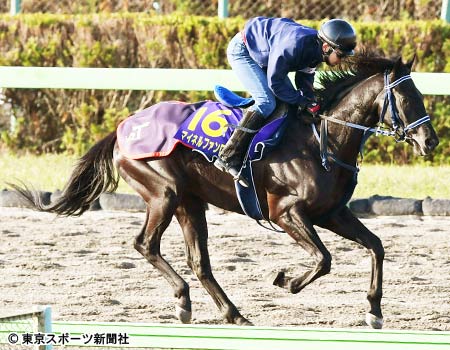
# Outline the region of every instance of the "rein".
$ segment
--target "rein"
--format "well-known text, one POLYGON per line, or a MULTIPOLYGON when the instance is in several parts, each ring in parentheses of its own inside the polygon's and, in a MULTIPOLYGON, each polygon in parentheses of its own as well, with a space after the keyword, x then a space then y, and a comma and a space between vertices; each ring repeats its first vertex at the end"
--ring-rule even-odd
POLYGON ((362 130, 363 134, 359 149, 359 154, 363 159, 363 149, 366 141, 372 134, 379 135, 389 136, 394 138, 396 142, 403 142, 411 138, 407 136, 407 132, 425 123, 430 121, 430 117, 427 115, 410 124, 405 127, 403 122, 399 116, 394 100, 393 93, 393 88, 405 81, 411 79, 411 75, 406 75, 390 83, 389 78, 389 71, 385 71, 384 76, 384 86, 385 94, 382 109, 377 127, 369 127, 341 120, 334 117, 323 115, 318 115, 321 119, 320 132, 320 136, 314 123, 312 124, 313 132, 320 145, 320 154, 322 165, 326 171, 330 171, 329 158, 340 166, 350 171, 354 172, 355 179, 359 170, 358 161, 355 166, 347 164, 341 161, 333 154, 328 152, 328 121, 355 129, 362 130), (390 107, 392 122, 392 128, 389 130, 382 129, 381 125, 383 125, 385 114, 390 107))

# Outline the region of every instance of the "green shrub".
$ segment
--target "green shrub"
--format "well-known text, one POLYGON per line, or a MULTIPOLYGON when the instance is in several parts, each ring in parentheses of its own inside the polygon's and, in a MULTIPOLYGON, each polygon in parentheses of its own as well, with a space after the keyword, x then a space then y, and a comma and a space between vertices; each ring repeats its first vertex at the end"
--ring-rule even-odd
MULTIPOLYGON (((245 19, 237 18, 221 20, 217 18, 186 16, 179 14, 168 16, 153 16, 142 13, 101 14, 75 15, 25 14, 13 17, 6 15, 0 15, 0 66, 58 66, 91 67, 208 68, 224 69, 229 68, 226 58, 226 46, 231 37, 243 27, 245 19)), ((36 90, 26 89, 7 89, 2 91, 11 102, 17 119, 13 133, 6 127, 0 129, 2 146, 14 151, 26 150, 38 153, 48 151, 82 153, 94 142, 115 128, 119 121, 131 112, 163 100, 175 100, 194 101, 213 97, 211 93, 199 92, 71 90, 47 89, 36 90)), ((364 46, 388 57, 399 55, 409 58, 417 52, 415 71, 440 72, 450 72, 450 41, 449 36, 450 26, 442 21, 408 21, 354 23, 364 46)), ((448 110, 448 98, 426 97, 434 124, 441 138, 439 149, 428 161, 449 162, 448 110)), ((403 145, 393 145, 391 140, 372 138, 369 142, 371 151, 366 155, 366 160, 372 162, 411 161, 411 150, 403 145)), ((321 21, 302 21, 302 23, 318 28, 321 21)))

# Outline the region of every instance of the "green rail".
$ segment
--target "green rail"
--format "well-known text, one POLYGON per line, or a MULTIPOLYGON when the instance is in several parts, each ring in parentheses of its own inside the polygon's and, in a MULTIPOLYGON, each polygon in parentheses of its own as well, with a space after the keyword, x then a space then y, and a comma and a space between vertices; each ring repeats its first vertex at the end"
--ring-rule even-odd
MULTIPOLYGON (((450 332, 385 331, 347 329, 290 328, 284 327, 248 327, 226 326, 186 325, 177 325, 118 323, 100 323, 62 322, 54 321, 52 331, 57 334, 62 333, 67 333, 87 339, 86 335, 99 334, 127 334, 129 347, 138 347, 194 349, 267 350, 281 349, 286 350, 321 350, 329 348, 335 350, 358 350, 362 349, 373 350, 441 350, 450 349, 450 332)), ((72 343, 79 346, 81 342, 72 343)))
MULTIPOLYGON (((243 87, 231 70, 198 69, 167 69, 133 68, 88 68, 56 67, 22 67, 0 66, 0 87, 7 88, 24 88, 81 89, 142 90, 211 91, 216 84, 223 85, 235 91, 244 91, 243 87)), ((427 95, 450 95, 450 73, 412 73, 413 80, 420 91, 427 95)))
POLYGON ((199 325, 103 322, 56 321, 51 319, 51 310, 48 306, 37 311, 12 315, 0 316, 0 350, 3 344, 13 343, 20 347, 26 338, 37 342, 38 335, 47 346, 38 346, 49 350, 63 345, 67 347, 100 347, 179 349, 269 350, 321 350, 325 349, 342 350, 450 350, 450 331, 426 331, 316 328, 284 327, 256 327, 224 325, 199 325))

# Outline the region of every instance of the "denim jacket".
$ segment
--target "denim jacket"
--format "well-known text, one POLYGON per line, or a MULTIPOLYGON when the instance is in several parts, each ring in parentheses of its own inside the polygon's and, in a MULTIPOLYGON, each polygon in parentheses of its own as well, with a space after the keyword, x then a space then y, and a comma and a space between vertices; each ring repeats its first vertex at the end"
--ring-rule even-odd
POLYGON ((301 105, 305 103, 307 98, 314 98, 313 87, 315 68, 323 59, 321 45, 317 38, 317 31, 286 18, 276 18, 256 17, 249 20, 246 24, 243 33, 246 46, 252 59, 263 68, 267 70, 268 83, 275 96, 281 100, 290 104, 301 105), (286 79, 289 72, 296 72, 295 83, 300 90, 296 90, 286 79))

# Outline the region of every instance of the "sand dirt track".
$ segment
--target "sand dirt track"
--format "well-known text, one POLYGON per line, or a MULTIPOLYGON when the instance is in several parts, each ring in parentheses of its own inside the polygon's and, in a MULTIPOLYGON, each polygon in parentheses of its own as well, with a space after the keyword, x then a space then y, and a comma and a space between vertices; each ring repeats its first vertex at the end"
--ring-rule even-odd
MULTIPOLYGON (((0 313, 26 308, 31 305, 52 305, 54 319, 64 321, 111 321, 177 323, 174 314, 174 297, 169 285, 159 274, 133 247, 133 241, 140 229, 144 219, 144 213, 111 212, 103 211, 89 212, 78 218, 58 218, 51 214, 39 213, 24 209, 0 208, 0 313)), ((354 328, 366 327, 363 320, 368 307, 366 296, 370 275, 370 256, 366 250, 327 231, 319 229, 319 234, 333 256, 332 271, 295 296, 265 280, 268 274, 283 269, 290 275, 300 275, 313 264, 313 260, 285 234, 275 233, 265 230, 246 217, 221 211, 215 208, 208 211, 210 254, 215 277, 244 316, 259 326, 349 327, 354 328)), ((382 239, 386 251, 383 307, 386 329, 450 330, 450 217, 408 217, 363 218, 364 223, 382 239)), ((213 302, 186 264, 181 230, 174 220, 162 238, 162 254, 190 285, 193 304, 193 323, 208 324, 224 323, 213 302)))

